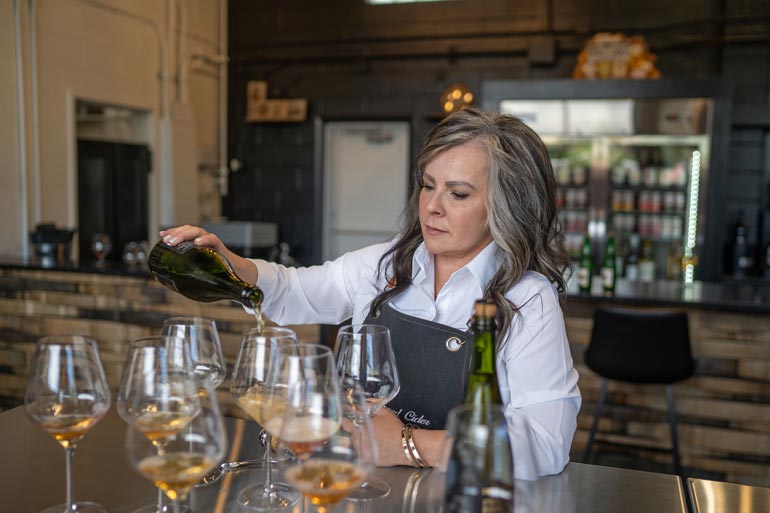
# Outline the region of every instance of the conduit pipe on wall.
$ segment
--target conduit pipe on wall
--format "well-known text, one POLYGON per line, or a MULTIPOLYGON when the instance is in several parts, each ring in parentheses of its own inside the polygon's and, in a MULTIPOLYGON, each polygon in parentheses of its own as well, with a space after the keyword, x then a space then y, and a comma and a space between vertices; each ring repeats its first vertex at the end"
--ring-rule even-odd
POLYGON ((228 181, 227 136, 228 132, 227 119, 228 60, 227 56, 228 50, 227 32, 228 22, 228 0, 220 0, 219 39, 219 57, 223 57, 219 65, 219 166, 218 179, 220 192, 221 196, 228 196, 228 181))
POLYGON ((20 217, 21 253, 24 258, 29 257, 29 242, 28 238, 29 224, 28 212, 26 150, 26 137, 24 91, 21 23, 20 0, 14 0, 13 6, 14 16, 14 31, 17 80, 18 138, 19 146, 19 163, 20 217))
POLYGON ((36 43, 37 26, 35 13, 37 0, 29 0, 28 8, 29 16, 29 41, 30 63, 31 112, 32 162, 33 202, 34 221, 35 225, 41 222, 42 214, 40 168, 40 159, 39 122, 37 61, 37 47, 36 43))
POLYGON ((185 50, 187 27, 187 10, 183 0, 175 0, 177 10, 178 22, 176 27, 177 35, 177 84, 176 99, 182 103, 187 103, 188 99, 188 84, 187 69, 185 57, 185 50))

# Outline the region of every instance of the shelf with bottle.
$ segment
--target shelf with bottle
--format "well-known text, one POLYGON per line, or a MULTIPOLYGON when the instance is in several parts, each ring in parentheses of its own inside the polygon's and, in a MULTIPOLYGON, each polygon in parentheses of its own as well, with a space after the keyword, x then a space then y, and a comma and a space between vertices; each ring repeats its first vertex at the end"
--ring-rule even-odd
POLYGON ((636 233, 643 238, 667 240, 678 240, 682 238, 684 234, 685 221, 683 216, 679 215, 674 215, 661 213, 657 215, 640 215, 633 213, 613 213, 610 217, 608 225, 611 229, 620 234, 625 234, 636 233))
POLYGON ((610 195, 610 210, 618 212, 663 213, 681 214, 684 215, 687 203, 687 197, 685 191, 667 191, 663 192, 655 190, 651 191, 646 189, 635 192, 631 190, 626 190, 614 189, 610 195))

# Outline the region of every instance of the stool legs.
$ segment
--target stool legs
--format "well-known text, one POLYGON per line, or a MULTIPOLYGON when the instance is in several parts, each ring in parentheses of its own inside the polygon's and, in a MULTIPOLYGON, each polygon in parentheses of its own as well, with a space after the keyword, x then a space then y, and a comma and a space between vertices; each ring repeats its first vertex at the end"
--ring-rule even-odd
POLYGON ((607 379, 602 379, 599 397, 594 414, 593 421, 584 455, 583 462, 587 463, 589 460, 598 424, 606 399, 608 383, 607 379))
POLYGON ((680 459, 678 438, 676 426, 675 407, 673 391, 673 385, 670 384, 666 386, 666 391, 668 414, 668 418, 670 426, 674 464, 674 470, 678 475, 683 476, 683 472, 680 459))

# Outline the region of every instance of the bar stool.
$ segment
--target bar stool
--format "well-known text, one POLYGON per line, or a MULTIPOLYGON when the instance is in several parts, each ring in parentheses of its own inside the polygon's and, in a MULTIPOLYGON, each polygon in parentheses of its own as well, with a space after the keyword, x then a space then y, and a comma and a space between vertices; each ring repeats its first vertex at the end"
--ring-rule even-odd
POLYGON ((673 384, 692 376, 694 367, 691 351, 687 318, 686 313, 599 307, 595 312, 591 340, 585 354, 586 365, 603 379, 584 458, 584 463, 589 460, 599 420, 605 403, 609 379, 625 382, 649 384, 665 384, 675 472, 682 475, 677 432, 673 391, 673 384))

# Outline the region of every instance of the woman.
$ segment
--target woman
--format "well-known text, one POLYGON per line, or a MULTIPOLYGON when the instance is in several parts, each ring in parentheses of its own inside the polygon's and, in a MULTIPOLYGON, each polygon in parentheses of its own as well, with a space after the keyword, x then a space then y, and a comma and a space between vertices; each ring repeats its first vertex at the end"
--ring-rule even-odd
POLYGON ((229 259, 238 275, 249 283, 257 283, 265 294, 264 313, 278 324, 325 323, 334 325, 352 317, 353 323, 372 322, 390 326, 402 386, 398 396, 372 418, 380 449, 380 465, 409 465, 401 434, 404 421, 426 429, 414 430, 414 442, 422 459, 432 466, 438 462, 445 433, 441 429, 450 408, 461 402, 467 373, 467 326, 475 299, 489 297, 498 309, 498 345, 496 365, 500 391, 509 421, 516 477, 527 478, 560 472, 566 464, 581 401, 558 297, 564 289, 563 271, 568 264, 555 205, 556 185, 546 148, 538 136, 517 118, 468 108, 450 116, 434 127, 417 159, 414 190, 404 214, 403 232, 393 241, 353 251, 323 265, 306 268, 288 268, 258 260, 248 260, 231 253, 216 236, 196 227, 184 226, 164 231, 160 234, 169 245, 192 239, 196 244, 213 247, 229 259))

